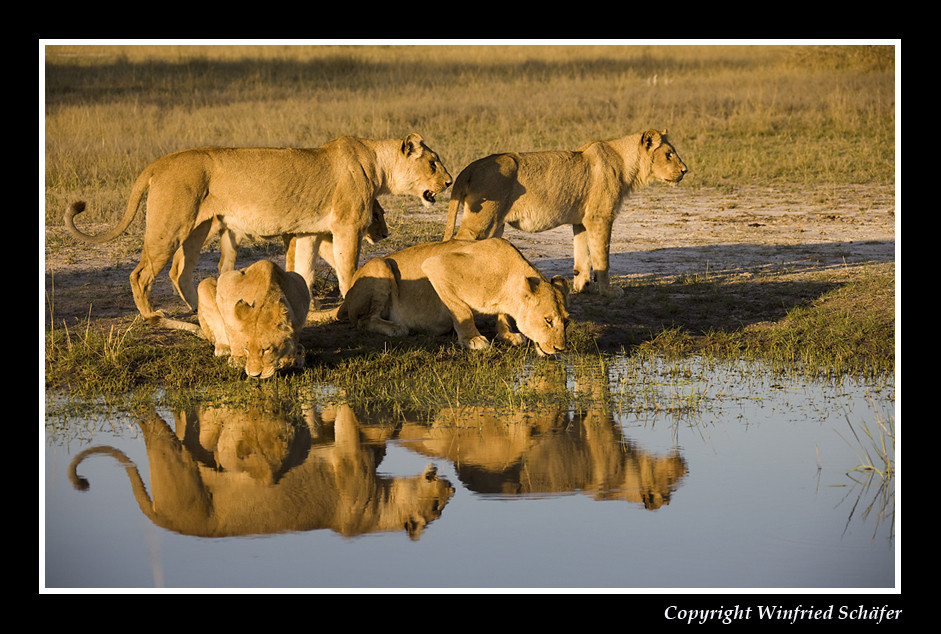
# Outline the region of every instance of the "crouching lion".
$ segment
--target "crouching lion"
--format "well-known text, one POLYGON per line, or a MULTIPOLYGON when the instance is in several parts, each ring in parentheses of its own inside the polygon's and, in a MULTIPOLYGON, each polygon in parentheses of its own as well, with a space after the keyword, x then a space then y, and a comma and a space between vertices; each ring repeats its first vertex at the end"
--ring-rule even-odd
MULTIPOLYGON (((137 308, 146 319, 159 314, 149 300, 153 281, 173 257, 172 281, 191 310, 197 310, 198 296, 192 275, 199 252, 212 227, 237 237, 248 235, 267 238, 289 235, 308 237, 329 235, 341 295, 347 292, 358 263, 362 236, 373 219, 373 201, 381 194, 415 194, 428 206, 451 184, 451 177, 435 153, 425 145, 420 135, 413 133, 404 138, 376 141, 343 136, 318 148, 234 148, 208 147, 179 151, 156 160, 136 178, 123 218, 115 228, 94 237, 75 228, 74 216, 84 210, 85 202, 74 203, 64 216, 67 227, 77 238, 96 243, 109 241, 126 230, 147 193, 147 216, 140 264, 131 272, 130 281, 137 308)), ((298 258, 297 270, 310 285, 314 275, 308 266, 313 257, 298 258)), ((315 239, 305 250, 316 255, 315 239)))
POLYGON ((622 203, 632 191, 644 186, 653 178, 676 184, 682 180, 688 169, 667 139, 665 131, 649 130, 612 140, 591 142, 574 151, 553 151, 496 154, 474 161, 459 174, 453 186, 444 240, 449 240, 453 234, 458 211, 463 208, 460 227, 455 236, 460 239, 478 239, 502 236, 505 223, 526 232, 540 232, 564 225, 572 225, 574 236, 574 292, 590 291, 591 270, 594 269, 597 293, 616 296, 622 294, 622 289, 609 285, 609 251, 612 225, 622 203))
POLYGON ((496 238, 479 241, 454 240, 416 245, 384 257, 374 258, 357 271, 352 285, 337 313, 337 320, 350 322, 365 330, 389 336, 400 336, 415 331, 442 335, 453 328, 461 345, 471 349, 487 348, 489 341, 477 330, 474 315, 497 315, 497 337, 518 346, 531 339, 540 355, 552 355, 566 348, 565 327, 568 316, 566 305, 567 282, 559 275, 550 282, 538 271, 506 240, 496 238), (519 332, 513 332, 509 318, 513 319, 519 332))
POLYGON ((205 278, 198 287, 199 303, 198 316, 199 326, 158 316, 149 320, 155 325, 194 331, 214 344, 216 356, 230 355, 230 364, 243 368, 247 376, 255 378, 269 378, 279 370, 303 366, 305 350, 297 339, 305 323, 309 308, 310 298, 305 281, 298 273, 285 271, 269 260, 261 260, 243 269, 224 272, 217 278, 205 278))

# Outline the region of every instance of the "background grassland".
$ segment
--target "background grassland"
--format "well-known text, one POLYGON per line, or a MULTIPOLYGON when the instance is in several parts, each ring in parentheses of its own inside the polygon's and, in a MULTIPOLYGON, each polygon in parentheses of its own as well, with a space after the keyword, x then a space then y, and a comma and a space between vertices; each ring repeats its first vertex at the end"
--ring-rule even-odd
MULTIPOLYGON (((79 197, 90 203, 84 222, 111 222, 122 214, 133 179, 149 162, 169 152, 200 145, 269 146, 318 146, 342 134, 386 139, 418 131, 441 156, 453 176, 474 159, 497 151, 575 148, 590 140, 612 138, 651 127, 669 129, 691 171, 684 187, 753 184, 890 184, 894 182, 895 79, 893 47, 797 46, 47 46, 45 84, 46 224, 60 224, 64 208, 79 197)), ((142 229, 142 213, 131 230, 142 229)))
MULTIPOLYGON (((683 188, 759 186, 810 190, 842 185, 895 186, 895 54, 892 46, 117 46, 62 46, 45 48, 45 226, 60 226, 66 205, 79 198, 90 202, 81 224, 114 223, 123 213, 133 180, 148 163, 169 152, 201 145, 262 146, 316 146, 342 135, 388 139, 419 131, 455 177, 470 161, 493 152, 575 148, 590 140, 617 137, 651 127, 668 128, 690 170, 683 188)), ((765 304, 794 306, 785 319, 750 330, 720 320, 729 286, 692 280, 684 285, 679 307, 656 286, 631 289, 631 300, 666 324, 676 312, 710 315, 696 320, 705 334, 668 327, 622 343, 637 353, 747 355, 834 369, 875 363, 877 373, 894 369, 894 266, 874 270, 872 278, 821 281, 817 299, 756 293, 736 308, 766 314, 765 304)), ((493 385, 505 387, 507 401, 525 396, 515 378, 532 364, 532 355, 504 348, 488 356, 469 356, 439 342, 406 345, 375 340, 331 343, 308 357, 308 371, 276 379, 267 389, 309 392, 311 386, 329 384, 345 392, 410 391, 414 401, 460 394, 462 399, 495 398, 493 385), (475 387, 465 379, 485 371, 494 373, 475 387)), ((76 394, 120 393, 153 383, 175 388, 207 384, 226 391, 242 374, 215 362, 198 339, 148 332, 129 315, 116 330, 80 324, 50 328, 46 338, 46 387, 76 394)), ((385 201, 389 220, 395 247, 440 237, 440 227, 412 226, 406 213, 415 200, 385 201)), ((602 367, 590 314, 570 326, 569 339, 582 364, 602 367)), ((142 232, 144 215, 139 213, 129 232, 142 232)))

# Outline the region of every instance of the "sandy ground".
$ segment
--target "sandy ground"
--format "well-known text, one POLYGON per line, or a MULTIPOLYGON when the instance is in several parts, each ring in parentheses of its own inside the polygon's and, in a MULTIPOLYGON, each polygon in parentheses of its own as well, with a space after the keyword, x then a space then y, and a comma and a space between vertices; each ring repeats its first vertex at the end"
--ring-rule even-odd
MULTIPOLYGON (((674 276, 682 274, 746 275, 790 269, 818 268, 865 262, 887 262, 896 259, 895 194, 889 189, 855 187, 808 193, 750 189, 730 193, 713 190, 689 190, 654 186, 635 195, 617 218, 612 236, 610 268, 615 279, 649 276, 674 276)), ((552 274, 572 274, 571 232, 568 227, 540 234, 507 231, 507 235, 540 269, 552 274)))
MULTIPOLYGON (((865 263, 896 262, 898 245, 895 191, 885 187, 854 186, 783 191, 776 188, 696 189, 655 184, 634 195, 618 216, 612 236, 611 275, 616 284, 646 280, 664 281, 679 275, 737 276, 745 280, 754 275, 806 272, 865 263)), ((77 245, 63 227, 45 228, 43 314, 48 321, 50 304, 57 323, 86 319, 109 320, 136 314, 127 277, 139 259, 141 235, 124 235, 105 245, 77 245)), ((538 234, 528 234, 508 228, 505 234, 544 274, 572 276, 572 233, 569 226, 538 234)), ((154 304, 175 316, 185 317, 185 306, 175 294, 164 271, 154 285, 154 304)), ((431 211, 416 205, 411 213, 421 220, 441 222, 442 232, 448 203, 443 197, 431 211)), ((216 273, 218 253, 205 246, 197 268, 197 280, 216 273)), ((573 318, 578 318, 578 306, 586 301, 598 306, 612 300, 579 296, 573 302, 573 318)), ((240 257, 239 267, 251 263, 249 257, 240 257)), ((384 242, 367 254, 381 254, 384 242)), ((95 233, 105 227, 87 228, 95 233)), ((281 256, 272 257, 283 265, 281 256)))

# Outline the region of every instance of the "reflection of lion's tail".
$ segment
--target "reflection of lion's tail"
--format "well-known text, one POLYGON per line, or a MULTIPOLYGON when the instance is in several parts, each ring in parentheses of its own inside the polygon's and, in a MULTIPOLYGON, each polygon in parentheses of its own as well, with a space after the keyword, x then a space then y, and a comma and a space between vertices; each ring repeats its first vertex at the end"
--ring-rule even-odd
POLYGON ((125 231, 132 221, 146 192, 150 186, 152 174, 152 166, 148 166, 140 175, 135 182, 123 217, 117 226, 104 233, 96 235, 89 235, 79 230, 74 223, 74 216, 84 211, 87 204, 83 201, 74 202, 65 212, 64 219, 66 226, 74 236, 88 242, 103 243, 112 240, 125 231))
POLYGON ((453 238, 457 215, 463 203, 464 197, 466 193, 466 177, 462 178, 463 171, 455 181, 452 188, 446 225, 443 241, 447 241, 453 238))
POLYGON ((74 488, 84 491, 89 489, 89 484, 87 479, 77 475, 77 466, 88 456, 94 454, 102 454, 111 455, 125 468, 140 507, 147 516, 152 518, 153 507, 143 481, 134 462, 118 449, 108 446, 97 446, 86 449, 78 454, 70 464, 68 477, 74 488))

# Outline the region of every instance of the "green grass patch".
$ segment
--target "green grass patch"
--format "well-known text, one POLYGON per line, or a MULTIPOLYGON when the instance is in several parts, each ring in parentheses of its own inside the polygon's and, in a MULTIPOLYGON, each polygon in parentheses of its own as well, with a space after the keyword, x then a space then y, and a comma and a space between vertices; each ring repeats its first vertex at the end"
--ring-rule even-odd
MULTIPOLYGON (((714 356, 758 358, 815 376, 849 374, 874 376, 895 373, 895 278, 893 264, 863 268, 863 273, 844 279, 840 276, 789 282, 758 282, 767 292, 744 309, 738 300, 736 315, 750 315, 750 323, 740 328, 710 326, 697 333, 678 325, 665 328, 642 345, 644 349, 671 355, 705 354, 714 356), (772 320, 758 319, 776 307, 785 312, 782 317, 772 320), (806 297, 806 287, 820 294, 812 298, 806 297), (784 283, 789 289, 775 288, 784 283)), ((709 288, 706 293, 722 295, 727 287, 723 285, 717 289, 709 288)), ((697 310, 695 300, 681 302, 687 310, 697 310)), ((700 323, 710 321, 699 308, 700 323)))
MULTIPOLYGON (((212 353, 212 345, 188 333, 156 330, 128 317, 109 324, 99 322, 57 327, 46 333, 46 389, 72 402, 95 402, 110 398, 120 406, 128 392, 172 394, 174 398, 241 400, 272 390, 299 402, 324 397, 346 401, 365 409, 388 408, 431 411, 438 407, 482 404, 510 408, 538 408, 540 404, 611 399, 606 371, 617 359, 658 357, 671 358, 697 357, 765 362, 778 371, 825 379, 840 376, 883 377, 895 374, 894 265, 878 265, 850 273, 829 273, 826 278, 786 282, 772 278, 759 282, 745 295, 736 282, 672 283, 665 286, 685 288, 692 295, 671 297, 684 319, 673 319, 660 327, 626 326, 608 310, 600 310, 589 300, 568 326, 569 351, 554 360, 537 357, 531 345, 517 348, 497 342, 486 351, 471 352, 459 347, 453 336, 388 338, 358 332, 347 324, 331 323, 306 328, 307 367, 266 381, 251 380, 212 353), (739 315, 748 314, 751 322, 744 326, 726 317, 714 318, 715 311, 701 309, 697 292, 714 298, 736 293, 739 315), (760 294, 763 286, 775 288, 772 301, 760 294), (808 300, 807 283, 819 294, 808 300), (611 329, 621 329, 617 338, 610 335, 611 329)), ((667 317, 659 289, 652 288, 631 299, 631 313, 667 317)))

